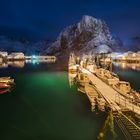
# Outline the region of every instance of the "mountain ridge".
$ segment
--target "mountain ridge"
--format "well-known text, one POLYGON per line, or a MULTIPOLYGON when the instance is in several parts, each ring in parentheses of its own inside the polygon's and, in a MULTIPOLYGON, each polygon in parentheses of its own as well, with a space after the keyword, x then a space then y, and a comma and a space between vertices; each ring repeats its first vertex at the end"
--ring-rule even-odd
POLYGON ((46 53, 48 54, 52 54, 61 55, 69 53, 67 52, 73 51, 77 53, 106 53, 122 49, 122 46, 114 39, 110 33, 109 29, 105 22, 105 21, 91 17, 93 16, 84 15, 81 20, 77 24, 71 25, 67 27, 60 33, 55 42, 51 44, 49 48, 47 48, 46 53))

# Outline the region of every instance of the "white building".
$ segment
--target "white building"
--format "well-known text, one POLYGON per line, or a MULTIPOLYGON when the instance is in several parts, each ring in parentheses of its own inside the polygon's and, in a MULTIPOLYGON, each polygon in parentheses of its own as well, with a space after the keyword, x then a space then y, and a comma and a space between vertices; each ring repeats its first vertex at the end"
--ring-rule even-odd
POLYGON ((8 59, 18 60, 22 60, 25 59, 24 53, 20 52, 15 52, 17 53, 10 53, 12 54, 8 55, 8 59))
POLYGON ((4 61, 2 60, 4 59, 0 58, 0 64, 4 61))
POLYGON ((0 51, 0 56, 7 58, 6 57, 9 55, 7 54, 9 53, 0 51))

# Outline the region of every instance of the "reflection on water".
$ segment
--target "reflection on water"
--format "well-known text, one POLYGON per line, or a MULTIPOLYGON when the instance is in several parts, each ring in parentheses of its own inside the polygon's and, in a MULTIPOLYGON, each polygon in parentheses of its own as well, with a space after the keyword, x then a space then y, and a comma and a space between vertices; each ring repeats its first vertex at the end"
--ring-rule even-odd
POLYGON ((140 92, 140 88, 139 83, 140 83, 140 79, 139 76, 140 78, 140 73, 139 69, 132 69, 132 67, 130 68, 131 67, 128 68, 124 67, 126 68, 119 66, 121 65, 118 65, 114 64, 113 68, 113 72, 117 74, 120 78, 121 80, 130 82, 132 88, 139 92, 140 92))
POLYGON ((117 137, 117 133, 115 132, 114 119, 112 113, 112 112, 111 110, 108 114, 107 118, 106 119, 102 128, 97 137, 98 139, 99 140, 103 140, 104 139, 106 134, 108 130, 110 130, 112 135, 112 139, 115 140, 117 137))
POLYGON ((34 64, 45 63, 55 63, 55 60, 53 59, 49 60, 49 59, 44 60, 38 59, 40 60, 36 59, 31 59, 29 60, 24 60, 26 61, 22 60, 18 61, 19 60, 12 61, 8 61, 5 63, 0 63, 0 68, 7 68, 9 66, 20 68, 22 68, 26 65, 24 64, 30 63, 34 64))
POLYGON ((121 67, 122 69, 126 69, 130 68, 131 69, 140 71, 140 63, 135 63, 121 62, 114 62, 113 64, 117 67, 121 67))
POLYGON ((69 81, 70 89, 76 82, 76 78, 77 74, 76 73, 72 74, 73 73, 68 73, 69 77, 69 81))
POLYGON ((34 64, 38 63, 36 64, 43 63, 55 63, 56 59, 30 59, 28 60, 29 59, 25 60, 26 63, 30 63, 34 64))
POLYGON ((0 89, 0 94, 2 94, 7 93, 12 91, 12 88, 7 88, 9 89, 0 89))
MULTIPOLYGON (((11 66, 17 68, 24 68, 27 63, 30 63, 34 65, 36 64, 45 63, 53 63, 56 61, 53 59, 46 59, 48 60, 42 59, 32 59, 28 60, 24 60, 26 61, 22 60, 8 61, 4 63, 0 63, 0 68, 5 68, 5 72, 7 68, 8 71, 8 66, 11 66)), ((8 93, 12 91, 14 83, 14 79, 11 79, 11 77, 7 77, 7 75, 4 77, 0 77, 0 94, 8 93)), ((3 76, 2 74, 1 76, 3 76)))
POLYGON ((25 62, 23 61, 9 61, 7 64, 14 67, 23 68, 25 66, 25 62))
MULTIPOLYGON (((0 96, 0 108, 1 112, 0 119, 0 124, 1 140, 37 140, 35 139, 42 140, 46 139, 51 140, 70 140, 68 139, 75 140, 88 140, 97 139, 98 132, 101 128, 105 115, 103 114, 98 117, 100 115, 96 115, 89 111, 89 103, 86 97, 81 94, 76 90, 74 86, 69 88, 67 72, 62 72, 54 71, 56 72, 45 71, 38 65, 32 67, 32 71, 29 67, 29 66, 25 65, 25 67, 21 69, 11 68, 4 69, 0 69, 0 73, 1 75, 7 71, 7 74, 15 79, 16 83, 16 86, 14 90, 12 90, 11 94, 4 94, 0 96), (38 68, 38 71, 33 72, 36 67, 38 68), (31 72, 27 72, 28 67, 31 72), (12 69, 14 69, 14 74, 13 72, 12 69)), ((51 64, 48 65, 51 67, 51 64)))
MULTIPOLYGON (((68 84, 68 76, 67 72, 53 71, 56 67, 56 66, 52 64, 45 65, 39 64, 40 65, 28 64, 27 66, 25 62, 25 66, 21 69, 10 67, 4 69, 0 69, 0 76, 6 75, 10 76, 14 78, 16 83, 14 90, 12 90, 10 94, 2 94, 0 97, 0 108, 1 112, 0 119, 0 124, 1 140, 13 140, 20 139, 18 140, 35 139, 41 140, 47 139, 51 140, 55 139, 59 140, 63 139, 64 140, 90 140, 103 139, 107 140, 114 139, 114 135, 111 131, 115 129, 117 135, 116 140, 124 139, 123 137, 114 126, 111 121, 112 120, 111 116, 106 118, 106 113, 102 112, 97 114, 90 111, 90 103, 86 95, 78 91, 75 85, 77 82, 76 80, 77 74, 73 73, 69 73, 69 82, 68 84), (70 83, 71 88, 69 88, 69 83, 70 83)), ((85 86, 79 86, 82 92, 83 87, 85 91, 85 86)), ((84 85, 82 81, 80 85, 84 85)))
POLYGON ((6 63, 0 63, 0 68, 7 68, 8 66, 8 64, 6 63))

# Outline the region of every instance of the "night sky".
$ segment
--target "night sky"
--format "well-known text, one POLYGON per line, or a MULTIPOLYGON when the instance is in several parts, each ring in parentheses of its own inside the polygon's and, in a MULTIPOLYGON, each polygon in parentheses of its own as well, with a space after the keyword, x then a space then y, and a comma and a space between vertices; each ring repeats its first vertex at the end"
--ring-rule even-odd
POLYGON ((140 35, 140 0, 0 0, 0 35, 7 35, 11 37, 22 37, 27 38, 31 40, 40 40, 45 39, 54 40, 62 29, 67 26, 78 22, 81 19, 82 15, 90 15, 105 20, 110 29, 111 33, 118 36, 122 39, 130 38, 136 36, 140 35))

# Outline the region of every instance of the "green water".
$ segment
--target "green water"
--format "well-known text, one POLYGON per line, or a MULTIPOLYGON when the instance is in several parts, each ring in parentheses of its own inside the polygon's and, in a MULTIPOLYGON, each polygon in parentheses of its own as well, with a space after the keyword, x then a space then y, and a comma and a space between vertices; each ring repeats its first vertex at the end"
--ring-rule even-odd
MULTIPOLYGON (((42 66, 26 66, 22 69, 12 68, 0 69, 0 76, 11 76, 15 78, 16 84, 11 92, 0 95, 0 140, 63 140, 96 140, 99 133, 103 129, 105 122, 106 117, 106 113, 98 113, 98 114, 91 112, 90 107, 90 103, 86 95, 77 91, 76 85, 70 88, 69 85, 68 76, 67 72, 59 71, 49 71, 51 66, 42 69, 42 66)), ((116 127, 115 129, 116 133, 115 137, 112 133, 110 129, 106 131, 105 140, 111 140, 113 139, 118 140, 124 139, 122 135, 116 127)))

